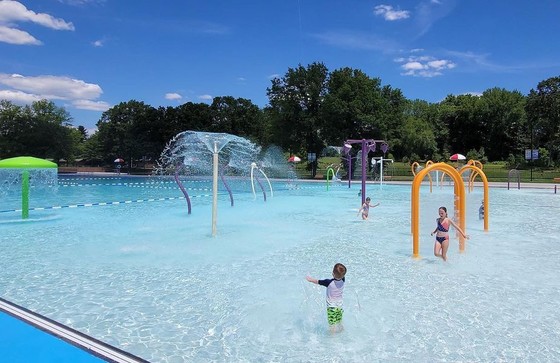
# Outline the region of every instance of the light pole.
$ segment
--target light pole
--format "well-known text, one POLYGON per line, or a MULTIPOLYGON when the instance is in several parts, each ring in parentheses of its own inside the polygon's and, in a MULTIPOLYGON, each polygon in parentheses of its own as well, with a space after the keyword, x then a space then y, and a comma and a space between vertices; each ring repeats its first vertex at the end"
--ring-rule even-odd
POLYGON ((533 121, 531 117, 530 126, 530 142, 531 146, 530 155, 531 153, 530 160, 530 164, 531 162, 530 169, 530 180, 532 183, 533 179, 533 121))

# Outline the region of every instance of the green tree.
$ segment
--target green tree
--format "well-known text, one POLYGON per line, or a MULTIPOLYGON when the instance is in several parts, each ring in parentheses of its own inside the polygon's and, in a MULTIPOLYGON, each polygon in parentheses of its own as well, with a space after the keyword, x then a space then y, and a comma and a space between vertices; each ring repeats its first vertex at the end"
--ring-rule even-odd
POLYGON ((328 83, 328 92, 325 99, 322 111, 322 117, 321 130, 327 142, 333 145, 341 145, 347 139, 378 139, 382 137, 382 131, 383 127, 379 113, 383 103, 381 93, 380 82, 378 78, 372 79, 361 71, 348 68, 332 71, 328 83))
POLYGON ((550 78, 543 81, 539 82, 536 89, 531 89, 527 99, 526 111, 528 116, 529 132, 533 139, 533 148, 540 146, 544 147, 548 150, 551 161, 560 165, 560 76, 550 78))
POLYGON ((402 148, 405 155, 410 155, 414 154, 421 155, 422 159, 431 159, 433 155, 437 152, 437 146, 433 132, 429 124, 425 120, 411 117, 405 123, 402 134, 402 148))
POLYGON ((460 95, 458 96, 448 95, 445 100, 440 103, 441 109, 440 117, 442 122, 448 130, 448 139, 446 143, 449 149, 452 153, 465 153, 471 149, 477 149, 483 146, 486 138, 486 121, 483 115, 482 110, 480 97, 475 95, 460 95))
POLYGON ((25 106, 17 106, 3 99, 0 103, 0 153, 1 157, 12 157, 22 155, 30 155, 42 158, 50 158, 57 160, 71 157, 75 147, 71 129, 71 118, 64 108, 58 107, 52 101, 41 100, 25 106))
POLYGON ((158 143, 155 142, 154 131, 159 129, 158 125, 154 125, 154 120, 157 120, 155 108, 138 101, 132 100, 130 101, 121 103, 104 112, 97 124, 100 143, 105 157, 105 161, 109 163, 116 157, 120 157, 124 158, 131 163, 135 160, 147 155, 156 157, 158 143))
POLYGON ((86 160, 89 165, 100 165, 106 162, 107 157, 105 157, 102 144, 99 136, 99 132, 94 133, 94 134, 84 141, 83 146, 81 150, 81 157, 86 160))
POLYGON ((380 78, 371 78, 361 71, 349 68, 342 68, 331 73, 328 84, 328 90, 322 109, 322 124, 321 133, 327 142, 332 145, 341 145, 345 139, 382 139, 388 142, 392 150, 399 154, 399 148, 404 122, 404 114, 406 101, 399 89, 393 89, 389 86, 381 86, 380 78))
POLYGON ((212 117, 212 121, 208 131, 226 133, 249 138, 259 143, 263 140, 264 134, 264 124, 261 110, 248 99, 238 98, 236 99, 230 96, 224 97, 215 97, 210 108, 212 117))
POLYGON ((415 153, 422 156, 423 159, 436 159, 440 157, 436 153, 443 148, 444 142, 441 142, 441 148, 438 144, 438 137, 442 140, 447 137, 446 128, 439 121, 439 104, 431 104, 422 100, 407 101, 404 110, 405 123, 400 129, 400 138, 393 138, 392 149, 397 156, 411 155, 415 153))
POLYGON ((162 146, 160 151, 162 151, 164 145, 176 135, 181 132, 189 130, 196 131, 205 131, 210 127, 212 120, 210 107, 206 104, 188 102, 176 107, 159 107, 156 114, 157 120, 154 121, 158 128, 159 138, 162 146))
POLYGON ((293 152, 301 152, 310 151, 319 154, 324 145, 319 129, 320 121, 320 110, 327 90, 326 86, 328 79, 328 69, 323 63, 314 63, 305 68, 301 65, 294 69, 290 68, 284 77, 272 79, 272 85, 267 90, 269 101, 269 107, 266 114, 270 119, 270 131, 275 142, 280 146, 293 152))
POLYGON ((504 160, 510 154, 521 155, 528 144, 528 140, 526 132, 526 119, 525 106, 526 98, 519 91, 509 91, 495 87, 484 92, 480 98, 480 104, 483 124, 481 125, 484 141, 482 145, 487 155, 490 160, 504 160))

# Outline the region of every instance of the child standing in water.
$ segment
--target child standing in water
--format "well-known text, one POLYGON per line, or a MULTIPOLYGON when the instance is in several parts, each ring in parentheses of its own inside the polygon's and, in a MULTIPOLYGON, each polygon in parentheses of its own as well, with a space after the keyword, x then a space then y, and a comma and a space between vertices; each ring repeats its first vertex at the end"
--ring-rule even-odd
POLYGON ((370 205, 371 200, 370 197, 367 197, 364 204, 361 207, 358 212, 358 216, 361 212, 362 216, 363 221, 364 220, 367 220, 369 215, 369 209, 374 207, 379 206, 380 203, 378 203, 374 205, 370 205))
POLYGON ((326 294, 327 310, 327 316, 329 325, 329 329, 331 333, 343 330, 342 322, 343 310, 343 295, 345 280, 345 275, 347 271, 346 267, 340 263, 334 265, 332 274, 333 278, 329 279, 318 280, 309 276, 306 276, 306 280, 312 283, 324 286, 327 288, 326 294))
POLYGON ((446 207, 441 206, 438 211, 440 217, 436 219, 437 224, 436 229, 431 233, 432 237, 436 233, 436 240, 434 246, 434 254, 436 257, 440 257, 445 261, 447 261, 447 251, 449 247, 449 226, 451 225, 457 229, 457 230, 464 238, 469 239, 469 236, 465 234, 461 228, 451 219, 447 215, 447 211, 446 207))

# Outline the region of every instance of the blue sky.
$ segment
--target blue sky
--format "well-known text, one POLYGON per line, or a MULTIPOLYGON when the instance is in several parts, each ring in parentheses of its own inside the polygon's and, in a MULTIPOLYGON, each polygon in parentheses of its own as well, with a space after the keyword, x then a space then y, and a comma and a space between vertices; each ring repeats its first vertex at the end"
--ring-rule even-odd
POLYGON ((211 103, 213 96, 245 97, 261 107, 267 104, 266 90, 273 77, 286 75, 287 69, 322 61, 330 71, 344 67, 360 69, 371 77, 380 77, 382 84, 401 89, 406 98, 438 102, 450 94, 479 94, 489 88, 498 87, 526 94, 542 80, 560 75, 560 20, 560 0, 521 1, 517 0, 425 0, 421 1, 259 0, 248 1, 220 0, 167 0, 151 1, 133 0, 0 0, 0 97, 21 105, 43 97, 52 100, 71 114, 74 123, 93 130, 103 111, 123 101, 138 100, 153 106, 176 106, 189 101, 211 103))

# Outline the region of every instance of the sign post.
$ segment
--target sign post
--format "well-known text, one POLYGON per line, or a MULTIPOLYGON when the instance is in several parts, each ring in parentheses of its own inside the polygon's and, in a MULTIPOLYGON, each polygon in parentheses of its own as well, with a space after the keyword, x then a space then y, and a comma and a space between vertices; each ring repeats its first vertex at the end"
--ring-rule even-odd
POLYGON ((530 181, 534 180, 533 179, 533 160, 537 160, 539 157, 538 149, 525 149, 525 159, 530 161, 530 181))

